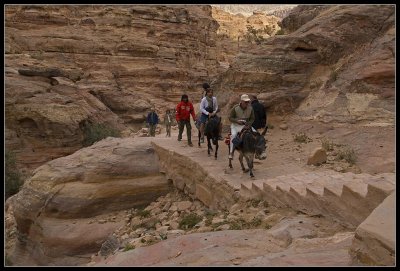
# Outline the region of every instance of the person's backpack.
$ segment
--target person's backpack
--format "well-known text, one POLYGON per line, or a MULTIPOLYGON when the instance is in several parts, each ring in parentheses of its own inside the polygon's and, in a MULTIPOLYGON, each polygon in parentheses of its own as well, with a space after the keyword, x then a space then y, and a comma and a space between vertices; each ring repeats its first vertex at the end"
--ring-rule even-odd
POLYGON ((242 140, 239 135, 238 133, 232 140, 232 142, 234 146, 234 147, 238 147, 242 144, 242 140))
POLYGON ((207 96, 206 98, 208 103, 208 106, 206 107, 206 111, 210 113, 214 112, 213 111, 213 101, 212 97, 210 100, 207 96))

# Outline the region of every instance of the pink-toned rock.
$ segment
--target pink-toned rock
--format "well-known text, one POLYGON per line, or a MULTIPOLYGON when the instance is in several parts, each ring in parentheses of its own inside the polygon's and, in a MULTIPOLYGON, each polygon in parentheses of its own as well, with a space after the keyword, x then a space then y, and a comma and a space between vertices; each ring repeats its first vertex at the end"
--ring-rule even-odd
POLYGON ((292 247, 285 248, 277 245, 278 241, 265 230, 232 230, 190 234, 162 241, 154 245, 116 254, 97 262, 94 266, 231 266, 235 265, 246 266, 293 266, 297 265, 318 266, 347 266, 350 261, 347 250, 351 243, 352 233, 340 233, 331 237, 310 239, 301 239, 292 247))
POLYGON ((381 122, 393 125, 395 116, 393 95, 395 91, 394 76, 395 67, 394 62, 395 34, 394 6, 341 5, 337 6, 327 6, 309 7, 293 9, 294 15, 290 18, 299 18, 300 22, 294 23, 293 30, 298 29, 286 35, 277 35, 264 41, 261 46, 249 47, 232 63, 228 69, 215 83, 215 92, 221 102, 219 106, 231 107, 234 103, 231 99, 239 96, 244 92, 248 94, 257 94, 259 100, 268 110, 269 114, 283 115, 292 112, 325 122, 381 122), (235 82, 234 87, 230 82, 235 82))
MULTIPOLYGON (((148 204, 159 196, 168 193, 170 188, 166 179, 159 174, 158 160, 148 138, 141 140, 129 138, 122 139, 112 138, 107 138, 87 148, 82 149, 71 155, 54 160, 36 169, 33 176, 25 183, 20 192, 13 197, 13 208, 19 236, 23 236, 25 243, 20 243, 19 250, 31 256, 31 260, 39 264, 53 263, 57 265, 70 265, 67 255, 78 259, 81 254, 98 251, 102 242, 115 230, 120 226, 124 219, 98 219, 98 223, 90 223, 94 217, 148 204)), ((12 260, 17 265, 25 264, 17 259, 12 260)), ((155 221, 146 221, 150 224, 154 227, 155 221)))
POLYGON ((203 5, 145 5, 123 6, 107 5, 73 7, 69 5, 61 6, 14 6, 10 5, 5 8, 5 65, 6 71, 5 99, 5 119, 7 128, 17 135, 16 139, 6 139, 6 147, 16 152, 18 164, 31 170, 53 159, 70 154, 82 147, 84 124, 87 120, 93 123, 104 123, 114 128, 124 130, 127 124, 138 130, 145 120, 147 113, 151 106, 155 106, 162 120, 166 108, 175 108, 183 92, 188 93, 191 99, 200 100, 202 83, 216 75, 219 65, 215 55, 215 42, 218 24, 212 17, 211 6, 203 5))
POLYGON ((279 125, 279 128, 283 130, 287 130, 288 129, 288 125, 286 124, 283 124, 279 125))
POLYGON ((326 162, 327 161, 327 157, 326 150, 322 148, 316 148, 308 159, 307 161, 307 165, 319 165, 326 162))
POLYGON ((371 214, 366 220, 362 222, 356 230, 352 245, 349 251, 352 257, 352 261, 355 266, 360 264, 365 265, 394 266, 396 254, 395 250, 396 230, 396 220, 394 215, 396 204, 396 192, 394 192, 386 198, 371 214))

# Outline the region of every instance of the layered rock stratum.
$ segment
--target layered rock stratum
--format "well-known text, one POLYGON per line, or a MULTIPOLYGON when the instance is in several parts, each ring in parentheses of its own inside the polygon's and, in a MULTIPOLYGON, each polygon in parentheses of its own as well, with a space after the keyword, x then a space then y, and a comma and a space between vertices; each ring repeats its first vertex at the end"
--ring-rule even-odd
POLYGON ((86 122, 104 123, 122 131, 125 127, 141 128, 150 107, 154 105, 162 118, 167 108, 174 108, 183 93, 187 93, 193 101, 200 99, 202 82, 211 80, 217 73, 218 65, 216 58, 216 31, 219 24, 211 17, 211 6, 136 5, 126 6, 83 5, 75 6, 70 5, 44 6, 36 5, 14 6, 10 5, 5 7, 5 98, 6 146, 17 153, 18 162, 24 167, 31 170, 47 161, 73 152, 82 147, 83 131, 86 122))
MULTIPOLYGON (((290 29, 291 33, 286 35, 276 35, 259 45, 255 45, 237 56, 236 60, 231 66, 214 84, 222 106, 231 105, 237 102, 241 93, 256 94, 271 114, 285 115, 295 113, 305 118, 326 122, 347 123, 359 123, 365 125, 393 125, 395 116, 394 103, 394 89, 395 69, 394 60, 395 18, 393 5, 341 5, 315 9, 312 5, 302 9, 305 11, 316 9, 309 20, 303 19, 296 23, 296 27, 290 29)), ((291 18, 290 14, 285 19, 291 18)))

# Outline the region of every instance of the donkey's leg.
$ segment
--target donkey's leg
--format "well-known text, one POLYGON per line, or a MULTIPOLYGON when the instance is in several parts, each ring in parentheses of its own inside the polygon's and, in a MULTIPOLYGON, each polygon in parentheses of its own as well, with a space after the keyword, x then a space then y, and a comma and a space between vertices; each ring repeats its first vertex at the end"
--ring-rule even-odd
MULTIPOLYGON (((233 160, 229 158, 228 158, 229 162, 229 166, 232 170, 233 167, 231 162, 233 160)), ((230 146, 228 143, 228 156, 230 153, 230 146)))
POLYGON ((239 157, 239 161, 241 165, 241 167, 243 172, 248 172, 248 169, 245 168, 243 162, 243 156, 244 156, 242 152, 241 151, 239 157))
POLYGON ((200 142, 201 134, 200 130, 198 130, 198 146, 200 147, 201 146, 200 142))
POLYGON ((218 143, 218 139, 216 142, 216 146, 215 149, 216 147, 215 154, 215 159, 217 159, 217 154, 219 146, 218 143))
POLYGON ((248 168, 249 166, 250 176, 253 177, 254 177, 253 170, 253 164, 254 154, 246 154, 245 157, 247 162, 248 168))
POLYGON ((207 134, 207 141, 208 151, 207 149, 208 153, 208 156, 212 156, 211 155, 210 151, 212 151, 211 140, 211 139, 207 134))

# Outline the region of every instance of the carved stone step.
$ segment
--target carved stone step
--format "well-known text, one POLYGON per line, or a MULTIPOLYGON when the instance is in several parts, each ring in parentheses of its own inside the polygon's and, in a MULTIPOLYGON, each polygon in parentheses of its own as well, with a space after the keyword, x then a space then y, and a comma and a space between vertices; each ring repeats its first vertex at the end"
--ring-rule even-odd
POLYGON ((305 172, 283 176, 279 176, 271 179, 257 180, 251 183, 242 184, 242 189, 249 197, 254 198, 263 199, 274 205, 282 207, 289 207, 301 211, 310 215, 324 215, 345 225, 350 228, 354 228, 366 218, 370 212, 392 192, 395 188, 394 180, 394 174, 375 175, 347 173, 341 174, 331 171, 325 171, 323 172, 305 172))

